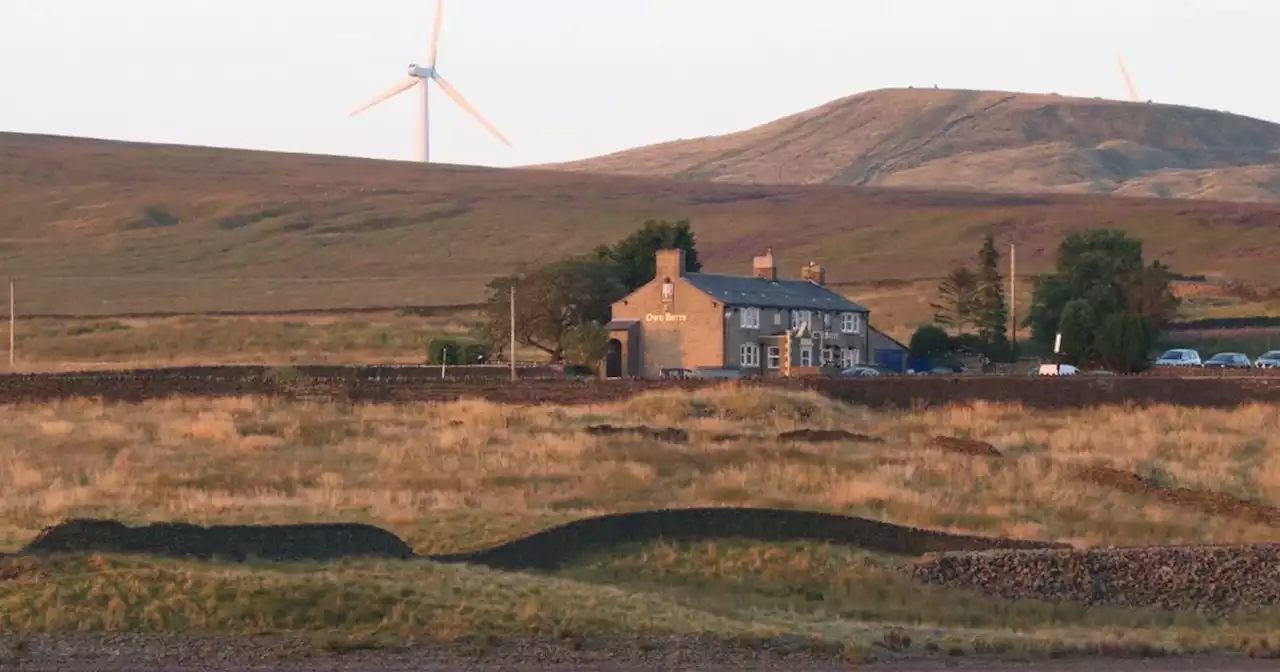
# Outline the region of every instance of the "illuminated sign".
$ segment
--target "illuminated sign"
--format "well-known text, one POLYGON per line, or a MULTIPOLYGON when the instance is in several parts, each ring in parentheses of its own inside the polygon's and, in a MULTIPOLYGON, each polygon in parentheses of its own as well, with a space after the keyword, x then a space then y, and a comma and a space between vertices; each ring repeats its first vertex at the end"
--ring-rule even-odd
POLYGON ((645 322, 656 323, 687 322, 687 315, 664 313, 662 314, 650 313, 645 315, 645 322))

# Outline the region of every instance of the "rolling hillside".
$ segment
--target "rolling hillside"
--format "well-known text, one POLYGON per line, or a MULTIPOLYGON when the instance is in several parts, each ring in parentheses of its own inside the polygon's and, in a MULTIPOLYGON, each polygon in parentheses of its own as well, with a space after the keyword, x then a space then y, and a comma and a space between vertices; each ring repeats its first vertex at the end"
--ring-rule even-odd
POLYGON ((1223 275, 1251 282, 1280 284, 1280 205, 1053 195, 1021 196, 819 186, 752 186, 535 170, 502 170, 0 133, 0 275, 17 275, 20 314, 96 314, 323 309, 466 303, 479 300, 490 277, 618 239, 649 218, 691 218, 709 270, 748 273, 751 255, 770 245, 787 275, 812 258, 826 265, 833 283, 937 277, 956 261, 969 258, 989 230, 1019 243, 1019 271, 1045 270, 1064 232, 1092 226, 1120 226, 1146 239, 1149 256, 1160 256, 1181 272, 1223 275))
POLYGON ((775 184, 822 184, 976 190, 1011 193, 1075 193, 1249 201, 1280 201, 1280 124, 1215 111, 1179 106, 1002 92, 913 89, 893 89, 855 95, 742 132, 653 145, 577 162, 545 166, 556 169, 740 183, 775 184))

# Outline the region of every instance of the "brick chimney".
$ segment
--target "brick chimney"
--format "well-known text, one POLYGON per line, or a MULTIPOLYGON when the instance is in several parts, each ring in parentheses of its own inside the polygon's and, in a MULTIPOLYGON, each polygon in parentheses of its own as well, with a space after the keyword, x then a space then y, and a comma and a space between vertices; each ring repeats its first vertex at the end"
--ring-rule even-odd
POLYGON ((675 249, 661 249, 656 252, 656 278, 660 280, 667 278, 673 278, 682 277, 685 273, 685 253, 683 249, 677 248, 675 249))
POLYGON ((755 256, 753 260, 753 276, 771 281, 776 281, 777 277, 777 272, 771 248, 768 248, 764 254, 755 256))
POLYGON ((821 286, 825 286, 825 269, 813 261, 811 261, 801 269, 801 279, 809 281, 821 286))

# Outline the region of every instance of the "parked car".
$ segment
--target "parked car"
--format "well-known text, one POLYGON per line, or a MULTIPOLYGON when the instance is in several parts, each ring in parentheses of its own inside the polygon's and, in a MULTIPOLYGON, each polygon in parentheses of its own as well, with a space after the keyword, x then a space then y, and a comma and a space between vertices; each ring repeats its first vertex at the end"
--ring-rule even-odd
POLYGON ((1196 350, 1178 348, 1180 349, 1171 349, 1163 353, 1155 362, 1155 366, 1199 366, 1202 364, 1200 356, 1196 350))
POLYGON ((1258 357, 1254 364, 1258 368, 1263 368, 1267 369, 1274 368, 1280 368, 1280 350, 1271 350, 1258 357))
POLYGON ((1072 365, 1064 364, 1041 364, 1037 371, 1037 375, 1053 376, 1064 375, 1079 375, 1080 372, 1078 368, 1072 365))
POLYGON ((867 366, 855 366, 841 371, 841 377, 876 377, 881 375, 880 371, 875 368, 867 366))
POLYGON ((1241 353, 1228 352, 1216 354, 1203 364, 1203 368, 1232 368, 1245 369, 1252 368, 1252 364, 1248 357, 1241 353))

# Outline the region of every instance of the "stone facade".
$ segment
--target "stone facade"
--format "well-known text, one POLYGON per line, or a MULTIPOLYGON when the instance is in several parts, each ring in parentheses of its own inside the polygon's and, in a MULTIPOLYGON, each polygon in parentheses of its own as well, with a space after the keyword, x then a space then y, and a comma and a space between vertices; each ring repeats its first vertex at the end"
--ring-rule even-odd
POLYGON ((658 377, 665 369, 724 370, 762 376, 784 375, 793 369, 813 369, 825 364, 838 368, 868 363, 874 356, 869 339, 869 311, 825 287, 825 272, 813 262, 803 268, 800 280, 779 280, 771 251, 754 258, 751 277, 684 273, 684 253, 680 250, 659 251, 655 279, 612 306, 611 351, 619 358, 603 367, 609 377, 658 377))

